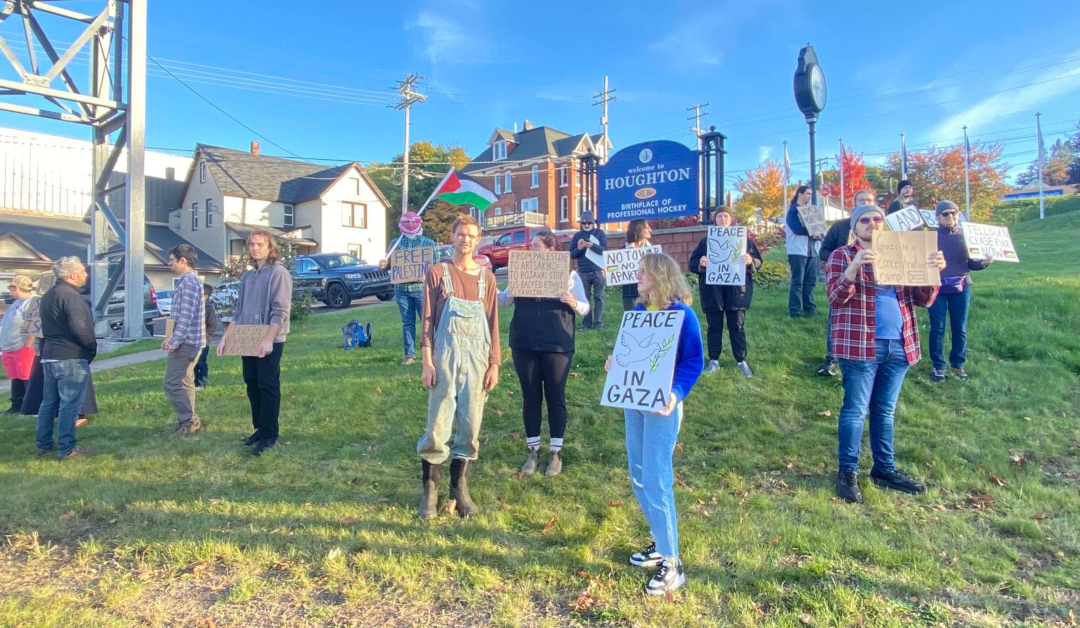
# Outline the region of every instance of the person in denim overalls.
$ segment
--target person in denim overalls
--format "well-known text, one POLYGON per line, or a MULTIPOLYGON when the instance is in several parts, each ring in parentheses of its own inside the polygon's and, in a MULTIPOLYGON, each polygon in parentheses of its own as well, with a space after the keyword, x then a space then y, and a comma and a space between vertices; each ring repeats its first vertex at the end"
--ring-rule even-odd
POLYGON ((468 493, 467 478, 469 463, 478 458, 479 436, 487 393, 498 383, 498 353, 497 318, 493 291, 494 280, 489 271, 478 266, 470 255, 480 235, 476 222, 463 216, 454 224, 454 264, 441 263, 431 268, 425 283, 425 336, 422 342, 423 356, 422 384, 429 389, 427 428, 417 444, 417 452, 422 459, 424 487, 419 512, 424 519, 434 516, 437 510, 438 478, 441 465, 451 457, 451 499, 455 510, 464 517, 475 513, 477 508, 468 493), (460 283, 471 281, 473 269, 478 269, 476 299, 467 298, 453 287, 455 275, 460 283), (435 311, 439 313, 434 334, 429 333, 435 311), (458 429, 450 447, 452 425, 458 429))

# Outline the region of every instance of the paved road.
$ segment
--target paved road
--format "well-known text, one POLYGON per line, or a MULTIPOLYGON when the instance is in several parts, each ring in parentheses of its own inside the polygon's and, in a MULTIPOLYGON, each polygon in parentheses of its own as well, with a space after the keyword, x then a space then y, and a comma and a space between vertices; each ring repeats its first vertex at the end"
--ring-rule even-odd
POLYGON ((351 309, 355 309, 378 304, 383 303, 373 296, 369 296, 362 299, 354 300, 348 308, 335 309, 325 305, 320 302, 316 303, 312 310, 312 314, 322 314, 346 311, 351 309))

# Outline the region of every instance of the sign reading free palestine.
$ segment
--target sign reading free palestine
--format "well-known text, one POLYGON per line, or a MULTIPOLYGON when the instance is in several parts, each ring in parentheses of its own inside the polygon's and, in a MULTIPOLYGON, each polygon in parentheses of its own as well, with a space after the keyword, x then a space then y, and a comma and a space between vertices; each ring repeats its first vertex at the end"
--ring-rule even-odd
POLYGON ((620 150, 599 168, 597 190, 598 221, 602 223, 627 221, 640 218, 645 219, 670 218, 696 214, 699 210, 698 204, 699 188, 699 153, 677 142, 665 140, 633 145, 620 150))

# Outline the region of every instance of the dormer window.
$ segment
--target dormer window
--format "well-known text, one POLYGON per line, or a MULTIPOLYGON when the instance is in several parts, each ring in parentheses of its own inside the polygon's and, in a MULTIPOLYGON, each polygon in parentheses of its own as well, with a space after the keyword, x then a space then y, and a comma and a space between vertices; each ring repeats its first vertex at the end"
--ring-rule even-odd
POLYGON ((502 160, 506 159, 506 140, 498 140, 493 145, 493 160, 502 160))

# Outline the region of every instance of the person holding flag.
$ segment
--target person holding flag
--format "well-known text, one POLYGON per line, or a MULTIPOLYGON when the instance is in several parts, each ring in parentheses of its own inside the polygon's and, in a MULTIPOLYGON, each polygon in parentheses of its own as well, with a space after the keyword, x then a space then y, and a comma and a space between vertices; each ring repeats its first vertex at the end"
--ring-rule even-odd
MULTIPOLYGON (((423 281, 399 283, 394 286, 395 301, 398 305, 402 326, 404 356, 398 366, 410 366, 416 362, 416 322, 423 308, 423 281)), ((397 237, 390 250, 398 249, 434 248, 436 244, 432 239, 423 235, 423 223, 420 214, 411 211, 403 214, 398 224, 401 236, 397 237)), ((392 266, 388 255, 387 259, 379 261, 379 268, 387 270, 392 266)))

